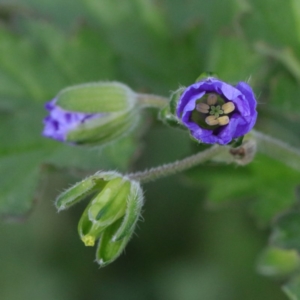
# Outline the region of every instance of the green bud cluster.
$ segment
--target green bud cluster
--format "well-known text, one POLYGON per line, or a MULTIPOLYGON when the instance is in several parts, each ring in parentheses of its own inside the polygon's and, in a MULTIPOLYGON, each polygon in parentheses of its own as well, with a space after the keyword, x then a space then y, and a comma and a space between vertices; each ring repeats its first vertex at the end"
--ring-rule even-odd
POLYGON ((99 239, 96 255, 96 260, 101 266, 105 266, 113 261, 121 254, 131 237, 134 231, 136 223, 139 219, 143 202, 143 193, 139 183, 115 172, 97 172, 97 173, 76 184, 59 196, 56 201, 56 205, 59 211, 66 209, 89 195, 93 195, 92 199, 81 216, 78 226, 79 236, 86 246, 94 246, 95 242, 99 239))

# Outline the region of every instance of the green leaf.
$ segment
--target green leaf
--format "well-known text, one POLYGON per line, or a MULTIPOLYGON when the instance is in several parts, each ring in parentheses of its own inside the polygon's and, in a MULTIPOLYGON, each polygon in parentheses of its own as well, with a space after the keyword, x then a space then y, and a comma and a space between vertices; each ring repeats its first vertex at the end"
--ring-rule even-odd
POLYGON ((298 32, 295 30, 296 26, 294 15, 295 8, 293 6, 292 1, 284 2, 281 0, 267 0, 263 1, 257 0, 248 1, 250 5, 249 13, 245 19, 244 26, 246 30, 246 34, 252 39, 259 40, 266 40, 277 45, 292 45, 296 46, 298 43, 298 32), (280 18, 273 12, 275 11, 280 11, 280 18), (286 20, 283 23, 282 20, 286 20))
POLYGON ((239 81, 249 81, 251 74, 256 74, 261 67, 262 62, 262 58, 258 54, 254 53, 246 42, 237 37, 229 37, 217 36, 212 45, 207 67, 208 70, 211 70, 217 73, 219 78, 225 81, 231 82, 235 83, 239 81))
POLYGON ((114 79, 115 65, 115 57, 114 53, 107 43, 103 35, 97 31, 87 26, 80 26, 74 34, 68 35, 50 23, 46 22, 27 20, 22 25, 26 30, 26 34, 36 49, 44 53, 55 68, 53 71, 59 71, 63 77, 63 82, 55 93, 70 84, 76 84, 94 81, 114 79))
POLYGON ((188 173, 191 181, 196 185, 207 187, 208 191, 207 198, 212 205, 217 205, 236 200, 248 200, 252 212, 260 222, 265 224, 271 221, 276 215, 285 210, 296 202, 294 190, 296 186, 300 181, 300 177, 299 172, 295 171, 284 165, 259 153, 251 164, 243 167, 238 167, 231 165, 220 165, 212 164, 196 168, 188 173))
POLYGON ((29 212, 34 201, 34 192, 36 188, 39 174, 39 169, 36 164, 32 164, 32 160, 40 160, 44 153, 38 150, 36 151, 31 151, 28 153, 24 153, 17 155, 1 157, 0 160, 0 177, 1 175, 0 188, 1 192, 0 199, 0 216, 8 218, 20 218, 29 212))

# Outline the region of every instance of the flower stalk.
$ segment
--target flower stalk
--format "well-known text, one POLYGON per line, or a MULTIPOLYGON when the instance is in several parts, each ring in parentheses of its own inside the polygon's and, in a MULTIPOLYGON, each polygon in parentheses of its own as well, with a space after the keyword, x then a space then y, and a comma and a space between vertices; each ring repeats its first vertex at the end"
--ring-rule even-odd
POLYGON ((137 99, 140 105, 144 108, 153 108, 162 109, 167 105, 169 104, 169 100, 168 98, 156 95, 146 94, 137 94, 137 99))
POLYGON ((299 150, 280 140, 278 140, 272 137, 257 131, 253 130, 251 133, 257 142, 258 148, 261 153, 265 154, 274 159, 280 161, 286 165, 300 172, 300 152, 299 150))
POLYGON ((217 145, 215 145, 210 148, 196 154, 175 162, 152 168, 151 169, 139 172, 128 174, 127 177, 133 180, 140 181, 138 182, 144 183, 175 174, 186 170, 206 161, 219 154, 223 151, 228 150, 228 148, 217 145))

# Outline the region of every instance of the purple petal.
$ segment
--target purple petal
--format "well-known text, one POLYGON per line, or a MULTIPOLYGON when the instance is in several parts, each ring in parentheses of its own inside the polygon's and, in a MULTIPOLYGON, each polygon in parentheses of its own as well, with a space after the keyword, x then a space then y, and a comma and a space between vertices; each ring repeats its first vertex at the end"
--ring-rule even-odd
POLYGON ((43 121, 45 126, 42 134, 47 137, 61 141, 66 141, 67 136, 70 131, 75 129, 82 124, 89 120, 103 116, 103 114, 90 114, 75 112, 66 111, 62 109, 56 105, 56 98, 45 104, 45 108, 49 111, 49 115, 43 121))

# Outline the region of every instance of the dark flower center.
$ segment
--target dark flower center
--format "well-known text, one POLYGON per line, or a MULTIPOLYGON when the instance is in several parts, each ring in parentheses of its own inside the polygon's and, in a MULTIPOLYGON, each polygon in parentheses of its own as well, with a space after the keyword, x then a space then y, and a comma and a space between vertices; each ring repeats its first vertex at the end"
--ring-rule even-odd
POLYGON ((196 107, 192 113, 191 118, 192 121, 197 124, 201 127, 207 129, 215 129, 220 126, 224 126, 228 124, 230 120, 229 114, 235 110, 235 106, 233 102, 230 101, 226 102, 220 95, 213 93, 206 93, 202 98, 198 99, 196 103, 196 107))

